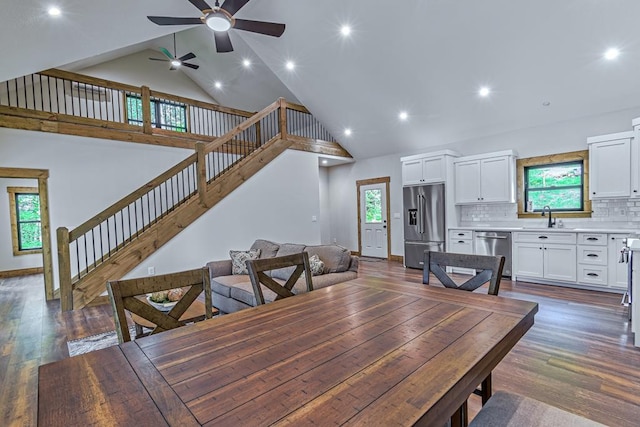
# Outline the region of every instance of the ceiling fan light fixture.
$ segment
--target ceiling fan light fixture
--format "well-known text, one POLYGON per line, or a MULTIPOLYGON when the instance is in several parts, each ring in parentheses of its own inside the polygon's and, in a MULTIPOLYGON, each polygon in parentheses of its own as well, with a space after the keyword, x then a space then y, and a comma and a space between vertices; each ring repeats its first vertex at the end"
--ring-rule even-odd
POLYGON ((182 65, 182 62, 176 59, 175 59, 171 61, 171 65, 175 67, 178 67, 182 65))
POLYGON ((232 22, 231 18, 220 9, 219 10, 211 12, 204 19, 205 23, 208 27, 214 31, 225 32, 229 30, 232 26, 232 22))

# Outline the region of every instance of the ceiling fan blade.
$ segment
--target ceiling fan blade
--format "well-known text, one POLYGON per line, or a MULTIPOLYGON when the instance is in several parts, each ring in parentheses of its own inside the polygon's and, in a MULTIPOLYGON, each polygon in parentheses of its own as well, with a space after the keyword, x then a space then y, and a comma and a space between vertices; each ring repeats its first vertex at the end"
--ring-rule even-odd
POLYGON ((212 10, 212 7, 207 4, 206 1, 202 0, 190 0, 188 1, 200 10, 204 12, 206 10, 212 10))
POLYGON ((284 33, 285 29, 285 24, 281 24, 268 22, 248 20, 239 19, 235 19, 235 23, 233 28, 246 31, 277 37, 279 37, 284 33))
POLYGON ((189 63, 185 63, 183 62, 182 64, 183 66, 191 68, 196 70, 201 66, 193 64, 189 63))
POLYGON ((214 31, 214 36, 216 47, 216 51, 220 53, 229 52, 233 51, 233 48, 228 32, 218 32, 214 31))
POLYGON ((250 0, 225 0, 221 8, 233 15, 245 5, 250 0))
POLYGON ((187 25, 204 24, 200 18, 173 17, 150 16, 146 16, 150 21, 158 25, 187 25))
POLYGON ((166 49, 162 47, 160 49, 165 55, 166 56, 171 60, 175 59, 174 58, 174 56, 166 49))
POLYGON ((171 62, 167 59, 155 58, 148 58, 151 60, 158 61, 167 62, 171 62))
POLYGON ((196 58, 196 55, 193 53, 191 52, 177 59, 180 61, 184 61, 196 58))

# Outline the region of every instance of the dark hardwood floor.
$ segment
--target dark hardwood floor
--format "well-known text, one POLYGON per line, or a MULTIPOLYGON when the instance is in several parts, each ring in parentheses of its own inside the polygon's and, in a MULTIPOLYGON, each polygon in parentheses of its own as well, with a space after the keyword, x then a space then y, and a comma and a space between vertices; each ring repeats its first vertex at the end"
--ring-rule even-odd
MULTIPOLYGON (((507 390, 529 396, 611 426, 640 426, 640 349, 633 347, 625 308, 620 305, 620 295, 502 280, 500 295, 538 302, 539 309, 534 326, 506 357, 493 374, 493 390, 507 390)), ((61 314, 58 301, 45 303, 42 276, 27 276, 13 279, 0 279, 0 426, 36 426, 38 366, 68 357, 66 341, 114 329, 109 306, 93 307, 61 314)), ((394 262, 362 260, 360 264, 360 277, 374 276, 409 281, 421 286, 421 271, 406 269, 394 262)), ((479 398, 473 396, 470 401, 470 412, 473 416, 480 406, 479 398)), ((65 380, 60 378, 60 392, 65 393, 65 380)))

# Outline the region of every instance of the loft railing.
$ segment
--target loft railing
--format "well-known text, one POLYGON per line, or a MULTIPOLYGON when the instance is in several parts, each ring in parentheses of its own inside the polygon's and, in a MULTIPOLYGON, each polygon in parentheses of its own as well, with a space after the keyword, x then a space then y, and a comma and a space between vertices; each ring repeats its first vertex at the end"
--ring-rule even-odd
POLYGON ((145 86, 138 87, 59 70, 47 70, 0 83, 0 107, 30 111, 50 113, 59 121, 74 122, 150 134, 185 137, 193 135, 215 138, 226 134, 255 113, 221 106, 214 104, 152 90, 145 86))
POLYGON ((289 135, 297 136, 310 139, 332 142, 336 142, 336 141, 326 128, 303 106, 295 104, 287 103, 287 119, 289 135))
POLYGON ((62 310, 73 308, 73 289, 77 283, 119 252, 162 219, 198 195, 204 205, 207 186, 259 148, 285 134, 286 120, 282 113, 288 105, 284 99, 280 99, 221 137, 207 144, 197 143, 196 152, 170 169, 71 231, 63 227, 57 229, 62 310))

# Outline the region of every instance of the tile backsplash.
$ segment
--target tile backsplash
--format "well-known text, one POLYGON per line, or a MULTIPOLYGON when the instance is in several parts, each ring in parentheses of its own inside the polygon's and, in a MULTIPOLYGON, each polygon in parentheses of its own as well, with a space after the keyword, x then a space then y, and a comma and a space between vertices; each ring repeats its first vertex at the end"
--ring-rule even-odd
MULTIPOLYGON (((593 211, 591 219, 584 219, 576 220, 582 223, 589 222, 603 222, 619 224, 621 226, 640 226, 640 200, 630 199, 609 199, 607 200, 598 200, 592 201, 592 209, 593 211)), ((460 207, 460 219, 461 223, 478 223, 511 222, 518 220, 517 213, 517 205, 514 203, 507 203, 503 204, 492 204, 464 205, 460 207)))

